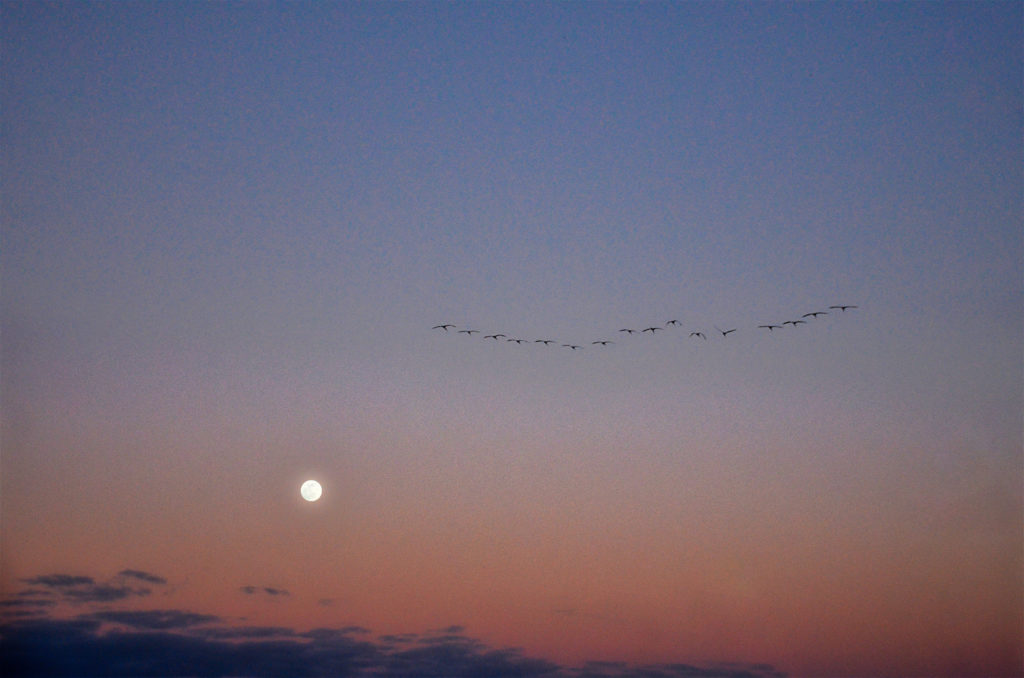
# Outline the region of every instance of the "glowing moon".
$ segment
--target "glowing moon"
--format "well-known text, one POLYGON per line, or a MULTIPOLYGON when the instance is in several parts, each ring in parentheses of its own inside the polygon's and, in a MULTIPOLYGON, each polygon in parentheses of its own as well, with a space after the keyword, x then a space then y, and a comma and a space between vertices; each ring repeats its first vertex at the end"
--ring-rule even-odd
POLYGON ((322 487, 316 480, 307 480, 301 485, 300 492, 301 496, 307 501, 312 502, 316 501, 322 496, 322 487))

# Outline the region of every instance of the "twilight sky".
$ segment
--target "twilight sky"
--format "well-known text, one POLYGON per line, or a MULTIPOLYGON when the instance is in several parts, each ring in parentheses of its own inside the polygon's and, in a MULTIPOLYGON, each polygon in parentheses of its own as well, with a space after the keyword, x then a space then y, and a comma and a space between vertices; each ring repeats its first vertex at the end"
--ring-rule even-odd
POLYGON ((1024 672, 1024 301, 1021 188, 1024 183, 1024 12, 1020 3, 57 3, 0 3, 2 40, 2 433, 0 647, 7 675, 516 676, 1016 676, 1024 672), (309 477, 324 485, 321 501, 304 503, 297 489, 309 477))

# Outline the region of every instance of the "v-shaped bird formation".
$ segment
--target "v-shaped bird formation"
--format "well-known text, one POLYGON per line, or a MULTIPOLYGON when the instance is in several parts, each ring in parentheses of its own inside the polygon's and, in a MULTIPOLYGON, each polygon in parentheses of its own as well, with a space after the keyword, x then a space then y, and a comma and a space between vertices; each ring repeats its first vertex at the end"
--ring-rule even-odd
MULTIPOLYGON (((709 333, 712 338, 719 340, 727 339, 734 333, 741 331, 739 327, 722 328, 713 325, 714 332, 707 332, 702 328, 685 328, 682 320, 670 319, 659 325, 652 324, 644 327, 627 327, 621 328, 605 337, 583 341, 566 341, 550 338, 524 338, 499 332, 484 334, 482 330, 474 328, 459 328, 456 324, 446 323, 435 325, 430 329, 452 334, 460 334, 472 337, 480 334, 484 340, 519 345, 527 344, 550 348, 557 347, 577 351, 590 347, 600 349, 609 347, 618 343, 611 336, 624 339, 635 336, 653 336, 660 332, 682 332, 686 339, 709 341, 709 333)), ((795 315, 789 319, 752 326, 752 330, 766 330, 770 333, 788 328, 795 329, 799 326, 823 322, 826 316, 845 313, 859 307, 852 304, 836 304, 828 306, 828 310, 817 310, 795 315)))

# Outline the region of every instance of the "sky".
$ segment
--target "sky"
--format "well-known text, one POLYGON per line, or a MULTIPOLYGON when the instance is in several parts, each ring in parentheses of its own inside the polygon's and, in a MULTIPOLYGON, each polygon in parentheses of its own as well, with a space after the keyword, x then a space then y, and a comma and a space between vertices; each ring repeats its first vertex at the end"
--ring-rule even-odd
POLYGON ((1024 673, 1024 249, 1021 230, 1024 145, 1024 12, 1020 3, 477 2, 115 3, 3 1, 0 295, 0 670, 20 676, 485 676, 746 678, 887 676, 1017 676, 1024 673), (323 498, 306 503, 298 489, 307 478, 321 482, 323 498))

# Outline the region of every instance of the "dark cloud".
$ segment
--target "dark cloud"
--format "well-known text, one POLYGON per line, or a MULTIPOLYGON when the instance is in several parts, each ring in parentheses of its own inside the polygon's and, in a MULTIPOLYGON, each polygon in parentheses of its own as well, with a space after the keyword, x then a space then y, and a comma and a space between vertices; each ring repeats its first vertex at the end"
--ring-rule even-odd
POLYGON ((413 643, 419 639, 419 635, 414 633, 406 633, 402 634, 393 634, 383 635, 379 637, 379 642, 393 645, 413 643))
POLYGON ((287 590, 270 587, 264 587, 263 591, 269 595, 274 596, 289 596, 290 594, 287 590))
MULTIPOLYGON (((12 623, 0 628, 0 675, 8 677, 92 678, 101 676, 123 678, 143 676, 161 678, 186 675, 207 678, 244 675, 256 678, 362 677, 383 664, 384 658, 374 644, 355 640, 343 634, 333 633, 310 638, 282 637, 283 631, 256 631, 254 639, 241 630, 229 638, 212 638, 208 629, 187 632, 165 630, 117 632, 103 632, 98 619, 80 619, 71 621, 51 620, 12 623)), ((157 618, 149 620, 149 627, 159 622, 157 618)))
POLYGON ((469 642, 475 642, 463 635, 464 627, 456 625, 438 629, 431 629, 417 639, 417 643, 434 645, 443 644, 463 644, 469 642))
POLYGON ((621 662, 608 662, 592 661, 579 668, 570 670, 561 675, 574 678, 784 678, 785 674, 766 664, 743 664, 739 663, 717 664, 709 666, 695 666, 681 663, 637 666, 621 662))
POLYGON ((95 581, 92 577, 63 574, 52 574, 39 576, 29 579, 22 579, 22 581, 29 584, 57 588, 94 585, 95 581))
POLYGON ((119 572, 119 576, 136 579, 148 583, 162 585, 167 583, 166 579, 157 575, 138 570, 126 569, 119 572))
POLYGON ((14 620, 0 626, 0 674, 6 677, 93 678, 125 678, 134 677, 169 678, 185 675, 208 678, 246 675, 255 678, 548 678, 782 678, 771 666, 733 664, 705 667, 676 664, 636 666, 623 663, 593 662, 578 668, 563 667, 546 660, 525 656, 520 649, 493 649, 478 640, 464 635, 462 627, 448 627, 425 635, 409 634, 385 636, 376 641, 356 639, 369 631, 356 625, 339 629, 323 628, 301 633, 285 627, 228 627, 217 625, 218 617, 177 610, 137 611, 104 611, 81 615, 72 620, 40 619, 14 620), (112 623, 128 630, 109 629, 112 623))
MULTIPOLYGON (((64 574, 49 574, 21 580, 27 584, 47 587, 48 593, 58 595, 68 602, 77 603, 104 602, 113 602, 135 596, 149 596, 152 590, 145 587, 133 588, 124 584, 98 583, 93 577, 64 574)), ((123 570, 120 575, 134 578, 153 583, 164 583, 163 579, 144 572, 133 570, 123 570)), ((17 595, 27 595, 29 591, 23 591, 17 595)))
POLYGON ((364 627, 355 625, 351 625, 339 629, 340 632, 346 634, 367 634, 371 633, 371 630, 364 627))
POLYGON ((300 637, 293 629, 286 627, 212 627, 193 631, 193 633, 207 638, 224 639, 256 639, 279 638, 296 638, 300 637))
POLYGON ((0 606, 8 608, 13 608, 46 607, 55 605, 56 601, 49 599, 23 598, 13 598, 0 601, 0 606))
POLYGON ((93 613, 82 618, 118 624, 138 629, 160 630, 177 629, 182 629, 197 625, 220 621, 220 617, 178 610, 152 610, 142 611, 106 610, 93 613))
POLYGON ((134 596, 149 596, 152 590, 146 588, 135 589, 125 586, 115 586, 103 584, 94 584, 89 586, 70 588, 62 591, 65 598, 74 602, 111 602, 125 599, 134 596))
POLYGON ((15 597, 0 600, 0 619, 7 619, 35 617, 45 614, 48 608, 56 606, 57 602, 49 591, 29 590, 18 593, 15 597))
MULTIPOLYGON (((285 626, 227 626, 225 618, 178 609, 136 610, 107 609, 109 603, 150 594, 150 588, 129 586, 133 581, 155 586, 166 585, 165 578, 140 570, 124 569, 109 583, 98 583, 91 577, 54 573, 21 580, 31 586, 0 603, 0 674, 6 678, 92 678, 172 678, 186 675, 201 678, 248 676, 255 678, 633 678, 779 678, 783 675, 766 665, 728 664, 701 667, 683 664, 635 665, 611 662, 590 662, 578 667, 564 667, 544 659, 528 657, 518 648, 493 648, 467 634, 463 626, 453 625, 415 633, 384 635, 372 641, 369 629, 359 626, 319 628, 301 632, 285 626), (67 619, 51 616, 59 601, 104 607, 67 619)), ((243 594, 275 597, 291 595, 283 588, 250 585, 239 588, 243 594)))
POLYGON ((318 628, 298 634, 303 638, 310 639, 317 642, 325 643, 329 643, 339 639, 346 639, 352 635, 357 635, 369 633, 369 630, 359 626, 347 626, 339 629, 329 628, 318 628))
POLYGON ((399 678, 457 676, 461 678, 499 678, 510 677, 525 678, 533 676, 557 676, 560 668, 556 664, 540 659, 526 657, 517 649, 490 650, 482 643, 474 639, 448 634, 442 640, 434 642, 421 638, 415 647, 398 651, 388 654, 382 673, 387 676, 399 678))
POLYGON ((26 618, 39 617, 40 610, 36 609, 30 609, 5 609, 2 611, 4 620, 9 621, 18 618, 26 618))
POLYGON ((246 585, 239 588, 242 593, 249 595, 253 595, 259 593, 263 593, 270 596, 289 596, 291 595, 287 590, 275 587, 246 585))

